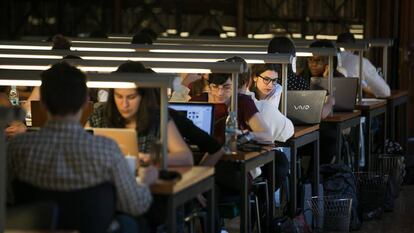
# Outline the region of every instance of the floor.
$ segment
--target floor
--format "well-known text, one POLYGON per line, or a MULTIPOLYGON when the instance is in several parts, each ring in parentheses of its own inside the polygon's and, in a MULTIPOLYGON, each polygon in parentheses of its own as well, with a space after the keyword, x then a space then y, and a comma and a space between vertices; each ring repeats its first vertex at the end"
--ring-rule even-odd
POLYGON ((371 232, 380 233, 409 233, 414 232, 414 185, 410 185, 408 186, 404 186, 399 198, 396 200, 396 204, 394 212, 390 213, 384 213, 381 220, 376 220, 372 221, 364 222, 362 228, 358 231, 354 231, 357 233, 373 233, 371 232))

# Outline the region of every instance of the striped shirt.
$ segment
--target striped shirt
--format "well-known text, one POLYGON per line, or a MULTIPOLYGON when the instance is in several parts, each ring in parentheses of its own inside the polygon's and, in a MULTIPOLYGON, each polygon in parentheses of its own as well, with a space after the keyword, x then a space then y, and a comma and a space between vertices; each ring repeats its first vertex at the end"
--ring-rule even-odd
POLYGON ((50 121, 39 131, 18 135, 10 140, 7 149, 9 202, 13 202, 12 183, 14 179, 33 185, 39 188, 57 191, 71 191, 94 186, 107 182, 114 184, 116 191, 116 205, 118 211, 136 216, 145 212, 150 206, 152 199, 149 188, 136 182, 135 177, 130 173, 126 162, 119 148, 115 142, 106 138, 92 135, 86 132, 78 122, 58 120, 50 121))

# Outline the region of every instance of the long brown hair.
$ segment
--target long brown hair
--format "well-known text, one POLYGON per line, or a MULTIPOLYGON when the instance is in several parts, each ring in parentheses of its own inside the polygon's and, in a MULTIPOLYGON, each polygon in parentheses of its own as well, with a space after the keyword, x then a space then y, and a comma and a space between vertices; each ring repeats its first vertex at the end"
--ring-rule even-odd
MULTIPOLYGON (((136 114, 137 132, 145 134, 153 125, 157 123, 157 119, 159 119, 159 90, 155 88, 137 88, 136 90, 138 95, 140 95, 141 99, 138 110, 136 114)), ((107 118, 107 123, 109 127, 121 128, 125 128, 125 119, 121 115, 118 110, 115 103, 114 96, 114 89, 110 89, 107 103, 105 107, 105 111, 107 118)), ((137 62, 128 62, 123 64, 118 68, 116 72, 155 73, 150 69, 146 69, 141 63, 137 62)))

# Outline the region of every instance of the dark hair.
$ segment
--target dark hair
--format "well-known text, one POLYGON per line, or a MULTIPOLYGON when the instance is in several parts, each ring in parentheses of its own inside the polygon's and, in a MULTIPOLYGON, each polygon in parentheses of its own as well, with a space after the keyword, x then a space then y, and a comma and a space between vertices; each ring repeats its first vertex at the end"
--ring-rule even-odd
POLYGON ((158 35, 157 34, 155 31, 150 28, 144 28, 139 32, 142 34, 146 34, 150 36, 153 42, 154 41, 156 40, 158 35))
POLYGON ((293 55, 291 56, 295 56, 296 52, 295 46, 294 44, 289 38, 285 37, 275 37, 269 42, 267 52, 270 53, 287 53, 293 55))
POLYGON ((224 84, 228 79, 231 79, 231 75, 227 73, 212 73, 209 75, 208 82, 209 84, 213 84, 220 85, 224 84))
POLYGON ((243 58, 236 56, 233 57, 225 59, 226 62, 239 62, 243 64, 243 70, 246 70, 246 72, 240 73, 238 79, 238 88, 240 88, 244 85, 249 83, 250 75, 247 63, 246 62, 243 58))
POLYGON ((262 73, 268 70, 278 72, 277 67, 273 64, 269 64, 265 63, 267 64, 256 64, 252 65, 251 70, 251 75, 252 77, 262 73))
POLYGON ((86 75, 81 71, 65 62, 61 62, 53 65, 50 69, 46 70, 41 74, 42 82, 40 89, 41 100, 52 115, 59 116, 64 116, 77 113, 85 102, 87 97, 86 75))
POLYGON ((61 59, 81 59, 82 61, 82 58, 76 55, 67 55, 61 59))
MULTIPOLYGON (((154 88, 137 88, 136 91, 141 97, 139 108, 136 115, 137 128, 137 132, 146 134, 153 124, 155 124, 156 116, 159 112, 159 91, 154 88)), ((120 114, 116 106, 114 99, 114 89, 109 89, 108 101, 104 108, 106 113, 108 126, 118 128, 125 128, 125 121, 120 114)), ((140 62, 132 61, 128 61, 128 62, 121 64, 115 72, 124 73, 155 73, 150 69, 146 69, 140 62)))
POLYGON ((336 41, 338 43, 355 43, 355 39, 353 34, 349 32, 346 32, 339 34, 336 41))
POLYGON ((52 41, 52 50, 70 50, 71 44, 71 42, 66 38, 62 35, 60 34, 56 34, 58 35, 53 36, 52 41))
MULTIPOLYGON (((317 40, 310 44, 310 47, 313 48, 335 48, 334 44, 330 41, 325 39, 321 40, 317 40)), ((336 70, 338 63, 337 57, 335 56, 334 55, 333 64, 334 70, 336 70)))
POLYGON ((145 33, 138 33, 134 35, 132 39, 131 44, 153 44, 153 40, 150 35, 149 35, 145 33))
POLYGON ((217 30, 213 28, 204 28, 204 29, 200 31, 198 35, 200 36, 213 37, 218 37, 219 39, 220 35, 220 31, 217 30))

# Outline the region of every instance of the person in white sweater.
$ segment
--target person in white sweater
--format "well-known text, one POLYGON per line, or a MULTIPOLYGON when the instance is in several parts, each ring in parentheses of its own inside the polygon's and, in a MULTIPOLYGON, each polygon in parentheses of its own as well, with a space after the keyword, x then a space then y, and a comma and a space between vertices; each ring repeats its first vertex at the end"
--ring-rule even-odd
POLYGON ((245 94, 250 94, 259 111, 266 123, 272 135, 273 141, 286 142, 294 133, 294 127, 291 121, 278 110, 282 89, 277 83, 278 74, 276 65, 268 64, 256 64, 251 67, 251 76, 253 84, 249 91, 245 94))
MULTIPOLYGON (((362 69, 363 69, 362 76, 362 86, 364 93, 372 95, 376 97, 388 97, 391 93, 389 85, 386 82, 378 73, 375 68, 367 58, 363 58, 363 62, 362 69)), ((359 56, 356 55, 349 51, 344 51, 340 53, 342 67, 347 71, 348 77, 359 77, 359 56)), ((338 36, 337 43, 355 43, 355 39, 352 33, 343 33, 338 36)))

